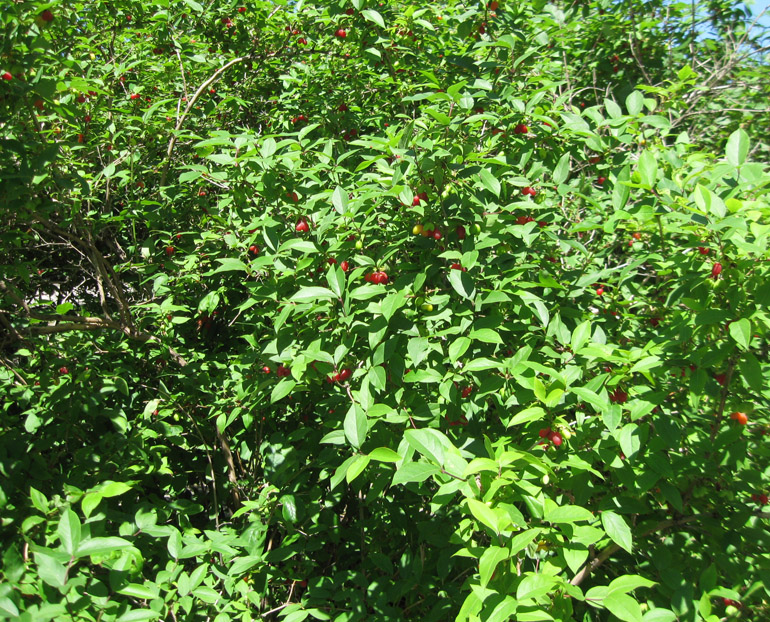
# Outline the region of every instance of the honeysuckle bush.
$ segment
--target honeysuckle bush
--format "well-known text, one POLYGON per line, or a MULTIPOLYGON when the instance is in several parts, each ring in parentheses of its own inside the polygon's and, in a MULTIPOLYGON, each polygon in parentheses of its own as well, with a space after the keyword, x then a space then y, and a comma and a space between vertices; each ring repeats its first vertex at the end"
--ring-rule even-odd
POLYGON ((14 3, 2 9, 0 188, 3 224, 0 269, 2 567, 0 617, 23 620, 281 620, 640 621, 768 619, 768 339, 770 291, 767 65, 762 42, 739 4, 586 3, 220 2, 124 2, 14 3))

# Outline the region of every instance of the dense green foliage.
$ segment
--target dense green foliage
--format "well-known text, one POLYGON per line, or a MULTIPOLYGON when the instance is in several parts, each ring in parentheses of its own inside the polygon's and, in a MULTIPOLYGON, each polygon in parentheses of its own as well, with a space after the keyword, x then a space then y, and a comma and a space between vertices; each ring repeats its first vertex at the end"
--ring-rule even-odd
POLYGON ((770 451, 765 437, 770 430, 770 168, 770 71, 763 42, 736 3, 609 2, 333 2, 89 0, 56 4, 6 3, 0 8, 0 516, 0 617, 26 621, 354 620, 652 622, 770 618, 770 451))

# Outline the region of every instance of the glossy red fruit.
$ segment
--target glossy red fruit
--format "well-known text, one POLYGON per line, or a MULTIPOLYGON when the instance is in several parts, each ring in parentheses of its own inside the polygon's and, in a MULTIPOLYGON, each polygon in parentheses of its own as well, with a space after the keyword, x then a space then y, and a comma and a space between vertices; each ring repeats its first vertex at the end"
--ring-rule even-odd
POLYGON ((69 372, 67 367, 65 366, 64 366, 59 369, 59 373, 62 375, 67 375, 69 372))
POLYGON ((307 45, 307 40, 303 37, 301 37, 297 39, 297 43, 300 45, 307 45))
POLYGON ((606 177, 600 176, 598 176, 596 181, 598 185, 602 186, 606 181, 606 177))
POLYGON ((768 505, 768 495, 766 494, 760 494, 759 496, 758 494, 758 499, 759 503, 763 506, 768 505))
POLYGON ((342 39, 346 38, 347 34, 345 30, 341 28, 340 28, 335 32, 335 36, 341 39, 342 39))
POLYGON ((291 372, 290 368, 286 367, 283 365, 279 365, 276 372, 278 377, 284 377, 288 376, 292 373, 291 372))
POLYGON ((287 192, 287 197, 295 203, 299 201, 299 197, 296 192, 287 192))
POLYGON ((699 245, 698 250, 701 255, 708 255, 709 253, 709 249, 699 245))
POLYGON ((419 205, 421 200, 420 200, 419 196, 414 196, 412 204, 412 206, 417 206, 419 205))
POLYGON ((462 398, 466 398, 471 394, 473 390, 473 386, 467 386, 462 390, 461 394, 462 398))
POLYGON ((330 257, 328 259, 327 257, 327 262, 330 266, 331 265, 337 264, 337 260, 335 258, 331 257, 330 257))
POLYGON ((348 261, 344 260, 341 262, 340 263, 340 268, 341 268, 343 272, 347 272, 349 269, 349 265, 348 261))
POLYGON ((600 288, 596 289, 596 294, 597 296, 601 296, 604 294, 604 290, 603 288, 600 288))
POLYGON ((421 192, 416 196, 422 201, 427 201, 428 199, 428 197, 427 192, 421 192))
POLYGON ((83 95, 81 95, 77 97, 77 102, 80 103, 85 103, 86 101, 86 97, 83 95))
POLYGON ((634 232, 632 235, 632 237, 636 240, 641 240, 641 236, 642 237, 640 232, 634 232))
POLYGON ((340 383, 341 382, 343 382, 347 380, 351 377, 352 373, 352 372, 349 368, 345 368, 341 370, 340 369, 339 375, 338 373, 340 383))
POLYGON ((165 249, 166 254, 169 256, 175 253, 175 249, 174 247, 169 245, 165 249))
POLYGON ((720 386, 725 386, 727 377, 725 373, 718 373, 720 374, 715 374, 714 378, 718 384, 722 385, 720 386))
POLYGON ((140 94, 135 93, 130 95, 130 99, 135 100, 140 98, 140 94))
POLYGON ((718 262, 713 265, 711 273, 711 277, 715 279, 722 273, 723 268, 721 263, 718 262))
POLYGON ((310 228, 308 222, 303 218, 301 218, 297 223, 294 229, 298 232, 308 232, 310 228))
POLYGON ((450 269, 464 271, 468 271, 464 268, 463 268, 461 264, 457 263, 453 263, 450 267, 450 269))
POLYGON ((499 4, 497 0, 492 0, 490 1, 488 6, 489 10, 494 11, 499 7, 499 4))
POLYGON ((353 15, 355 11, 354 10, 352 7, 347 9, 346 10, 346 14, 349 15, 353 15))
POLYGON ((456 233, 458 237, 458 239, 463 240, 465 239, 466 235, 466 231, 464 227, 465 226, 459 225, 456 229, 456 233))
POLYGON ((246 12, 246 7, 239 7, 238 10, 238 12, 242 14, 246 12))
POLYGON ((42 21, 50 23, 54 18, 54 16, 50 10, 47 9, 42 12, 39 16, 42 21))
POLYGON ((439 240, 443 237, 441 232, 438 228, 433 231, 432 236, 435 240, 439 240))
POLYGON ((628 398, 628 394, 620 388, 616 388, 613 392, 609 394, 610 401, 614 403, 618 403, 622 404, 626 402, 628 398))
POLYGON ((544 438, 549 437, 552 433, 552 432, 550 428, 544 428, 539 430, 539 434, 540 438, 544 438))
POLYGON ((249 251, 252 255, 256 255, 258 254, 260 249, 259 248, 257 245, 252 245, 249 247, 249 251))
POLYGON ((520 123, 515 126, 514 131, 515 134, 524 134, 528 133, 529 129, 526 124, 520 123))
POLYGON ((347 112, 349 109, 348 105, 344 103, 343 103, 338 106, 338 111, 341 112, 347 112))
POLYGON ((561 445, 563 441, 562 436, 559 434, 555 432, 551 434, 550 439, 553 444, 553 445, 557 447, 561 445))

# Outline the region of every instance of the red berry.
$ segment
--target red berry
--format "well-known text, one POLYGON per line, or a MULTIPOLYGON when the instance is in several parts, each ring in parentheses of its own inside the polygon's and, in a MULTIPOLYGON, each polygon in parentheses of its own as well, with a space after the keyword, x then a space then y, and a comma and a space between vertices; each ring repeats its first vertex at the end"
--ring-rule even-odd
POLYGON ((642 237, 640 232, 634 232, 632 235, 632 237, 636 240, 641 240, 641 236, 642 237))
POLYGON ((544 428, 540 430, 539 429, 539 434, 540 438, 544 438, 549 437, 552 433, 551 429, 549 428, 544 428))
POLYGON ((303 37, 301 37, 297 39, 297 43, 300 45, 307 45, 307 40, 303 37))
POLYGON ((354 10, 352 7, 347 9, 346 10, 346 14, 349 15, 353 15, 355 11, 354 10))
POLYGON ((299 198, 296 192, 291 192, 287 193, 288 198, 295 202, 295 203, 299 201, 299 198))
POLYGON ((242 14, 246 12, 246 7, 239 7, 238 10, 238 12, 242 14))
POLYGON ((440 230, 439 229, 435 229, 432 234, 432 236, 435 240, 439 240, 442 239, 442 234, 440 230))
POLYGON ((251 245, 249 248, 249 252, 254 255, 257 255, 259 252, 259 247, 256 245, 251 245))
POLYGON ((262 369, 263 372, 266 373, 271 373, 271 370, 269 366, 264 366, 262 369))
POLYGON ((169 245, 165 249, 166 254, 169 256, 173 254, 174 254, 175 251, 174 247, 169 245))
POLYGON ((338 106, 338 111, 341 112, 347 112, 349 109, 347 105, 348 104, 343 103, 338 106))
POLYGON ((347 272, 349 268, 349 264, 346 260, 342 260, 344 261, 340 262, 340 268, 341 268, 343 272, 347 272))
POLYGON ((760 494, 758 497, 758 500, 761 505, 764 506, 768 504, 768 495, 764 494, 760 494))
POLYGON ((453 263, 450 267, 450 269, 465 271, 467 271, 458 263, 453 263))
POLYGON ((13 75, 9 72, 8 73, 7 71, 2 74, 2 79, 8 81, 12 80, 13 79, 13 75))
POLYGON ((412 204, 412 206, 417 206, 420 204, 420 200, 419 196, 414 196, 412 204))
POLYGON ((351 370, 347 368, 343 368, 338 374, 340 383, 341 382, 343 382, 350 378, 352 374, 351 370))
POLYGON ((427 201, 428 199, 428 197, 427 192, 422 192, 417 195, 420 200, 423 201, 427 201))
POLYGON ((550 439, 554 445, 555 446, 557 447, 561 445, 563 441, 562 436, 559 434, 555 432, 551 434, 550 439))
POLYGON ((51 11, 47 9, 41 13, 39 17, 45 22, 49 22, 53 21, 54 17, 51 11))
POLYGON ((606 178, 602 176, 599 176, 596 181, 597 181, 597 184, 601 186, 602 185, 606 182, 606 178))
POLYGON ((601 296, 603 295, 604 291, 604 289, 603 288, 600 288, 596 289, 596 295, 601 296))
POLYGON ((140 98, 140 94, 135 93, 130 95, 130 99, 135 100, 139 98, 140 98))
POLYGON ((718 262, 713 265, 711 273, 711 277, 716 279, 722 272, 722 264, 718 262))
POLYGON ((722 373, 718 374, 715 374, 714 379, 715 377, 716 382, 722 386, 724 386, 726 382, 726 374, 722 373))
POLYGON ((471 386, 467 386, 462 390, 461 395, 463 398, 467 398, 472 392, 473 391, 473 387, 471 386))
POLYGON ((291 374, 291 370, 283 365, 279 365, 276 372, 278 377, 285 377, 290 375, 291 374))
POLYGON ((327 262, 330 266, 331 265, 337 264, 337 260, 335 258, 331 257, 330 257, 328 259, 327 257, 327 262))
POLYGON ((342 39, 346 38, 347 34, 345 30, 341 28, 339 28, 335 33, 335 34, 338 38, 342 39))
POLYGON ((294 229, 298 232, 305 232, 309 231, 309 226, 307 222, 304 218, 301 218, 297 223, 294 229))
POLYGON ((624 391, 617 387, 613 392, 609 394, 610 401, 614 403, 618 403, 622 404, 626 402, 628 398, 628 394, 624 391))
POLYGON ((459 225, 456 229, 456 233, 458 237, 458 239, 463 240, 465 239, 466 235, 466 231, 464 227, 465 226, 459 225))
POLYGON ((700 254, 703 255, 708 255, 709 253, 709 249, 702 246, 699 246, 698 249, 700 254))
POLYGON ((65 366, 64 366, 59 369, 60 374, 65 375, 69 373, 68 370, 69 369, 65 366))

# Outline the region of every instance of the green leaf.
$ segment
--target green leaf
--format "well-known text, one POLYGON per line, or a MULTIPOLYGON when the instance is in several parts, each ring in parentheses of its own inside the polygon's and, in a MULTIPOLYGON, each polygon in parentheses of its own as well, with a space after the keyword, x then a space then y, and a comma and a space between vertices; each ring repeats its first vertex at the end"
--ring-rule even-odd
POLYGON ((554 523, 572 523, 584 521, 591 521, 595 518, 590 511, 580 506, 566 504, 568 505, 557 506, 549 500, 546 501, 544 520, 554 523))
POLYGON ((111 553, 131 546, 131 542, 119 537, 96 537, 81 542, 75 554, 76 557, 95 556, 99 556, 106 555, 111 553))
POLYGON ((63 513, 59 522, 57 532, 63 549, 69 554, 73 556, 81 540, 81 523, 75 512, 68 508, 63 513))
POLYGON ((469 508, 474 517, 481 523, 494 531, 499 533, 497 516, 494 510, 484 503, 475 499, 466 499, 469 508))
POLYGON ((392 485, 403 483, 416 482, 421 482, 440 472, 440 467, 423 462, 409 462, 402 465, 395 473, 392 481, 392 485))
POLYGON ((127 612, 115 620, 115 622, 145 622, 156 619, 162 615, 158 612, 148 609, 135 609, 127 612))
POLYGON ((642 186, 649 189, 654 188, 656 184, 658 168, 656 156, 650 150, 644 150, 639 158, 638 165, 638 170, 640 177, 642 186))
POLYGON ((219 273, 233 271, 239 271, 248 272, 248 266, 243 262, 235 258, 216 259, 221 265, 213 271, 206 274, 213 275, 219 273))
POLYGON ((271 391, 270 403, 273 404, 279 401, 291 393, 296 386, 295 380, 288 378, 282 378, 271 391))
POLYGON ((345 435, 348 441, 355 449, 359 449, 363 443, 366 437, 368 427, 366 415, 362 407, 357 404, 353 404, 348 410, 343 424, 345 435))
POLYGON ((625 101, 628 114, 634 116, 640 113, 643 107, 644 98, 642 94, 638 91, 634 90, 627 96, 625 101))
POLYGON ((573 330, 571 338, 571 348, 575 354, 587 343, 591 335, 591 321, 586 320, 580 324, 573 330))
POLYGON ((384 29, 385 27, 385 23, 383 18, 381 14, 375 10, 371 9, 366 9, 361 12, 364 18, 376 24, 384 29))
POLYGON ((471 339, 492 344, 503 344, 503 341, 497 332, 491 329, 485 328, 470 331, 469 338, 471 339))
POLYGON ((448 349, 449 356, 451 362, 456 362, 467 350, 471 343, 471 341, 468 337, 460 336, 454 340, 448 349))
POLYGON ((742 319, 730 323, 729 328, 729 333, 732 339, 736 341, 741 348, 748 351, 751 338, 751 332, 752 328, 749 320, 745 318, 740 318, 742 319))
POLYGON ((548 593, 554 586, 557 580, 555 577, 540 573, 530 572, 526 574, 517 587, 516 598, 520 600, 527 599, 536 599, 548 593))
POLYGON ((606 510, 601 513, 602 525, 609 537, 619 546, 631 554, 632 551, 632 534, 630 529, 623 517, 611 511, 606 510))
POLYGON ((464 298, 471 299, 475 296, 475 285, 472 277, 467 274, 469 273, 459 270, 449 270, 449 274, 448 276, 450 284, 457 293, 464 298))
POLYGON ((726 156, 729 163, 736 167, 744 164, 748 155, 750 146, 750 141, 747 133, 742 129, 738 129, 733 132, 728 139, 726 150, 726 156))
POLYGON ((611 613, 624 622, 643 622, 641 609, 638 603, 631 597, 625 594, 618 592, 611 592, 605 598, 602 603, 611 613))
POLYGON ((446 446, 452 444, 442 433, 437 430, 429 428, 409 429, 404 433, 404 437, 408 444, 421 454, 426 457, 442 466, 444 465, 446 446))
POLYGON ((121 495, 133 489, 133 486, 122 482, 105 482, 98 490, 102 497, 106 498, 110 498, 121 495))
POLYGON ((501 186, 499 181, 493 174, 490 169, 482 169, 480 172, 480 178, 483 186, 497 197, 500 197, 501 186))
POLYGON ((570 172, 570 161, 571 157, 569 153, 565 153, 559 160, 553 172, 553 182, 556 184, 561 184, 567 180, 570 172))
POLYGON ((480 584, 483 588, 488 584, 498 564, 504 560, 509 559, 509 552, 507 548, 495 546, 491 546, 486 548, 479 561, 480 584))
POLYGON ((617 591, 623 593, 627 593, 641 587, 651 587, 657 584, 656 583, 638 575, 623 575, 613 580, 608 587, 608 594, 617 591))
POLYGON ((348 193, 343 190, 340 186, 337 186, 334 191, 332 195, 332 203, 336 211, 342 216, 347 210, 348 200, 348 193))
POLYGON ((341 298, 345 287, 345 274, 337 264, 330 265, 326 275, 327 282, 337 298, 341 298))
POLYGON ((124 595, 136 598, 148 600, 156 598, 159 596, 159 590, 157 586, 151 584, 149 585, 145 585, 134 583, 130 583, 118 590, 118 593, 124 595))
POLYGON ((357 478, 370 462, 370 456, 358 454, 355 459, 348 467, 345 477, 347 482, 350 483, 357 478))
POLYGON ((332 299, 337 297, 333 291, 327 288, 314 286, 309 286, 301 289, 290 298, 291 301, 300 302, 307 302, 322 299, 332 299))
POLYGON ((371 459, 382 462, 391 462, 395 463, 400 461, 404 458, 399 454, 391 449, 386 447, 380 447, 373 450, 368 454, 371 459))
POLYGON ((761 391, 764 387, 764 381, 760 364, 757 358, 750 352, 744 352, 739 363, 739 368, 742 377, 749 387, 755 391, 761 391))

